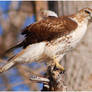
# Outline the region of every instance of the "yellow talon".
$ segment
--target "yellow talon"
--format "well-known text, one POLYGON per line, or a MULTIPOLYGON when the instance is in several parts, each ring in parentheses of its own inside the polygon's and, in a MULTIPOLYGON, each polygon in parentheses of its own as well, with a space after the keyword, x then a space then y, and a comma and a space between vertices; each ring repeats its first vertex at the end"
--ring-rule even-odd
POLYGON ((57 62, 59 61, 55 61, 55 63, 56 67, 60 69, 62 71, 64 71, 64 67, 57 62))
POLYGON ((57 57, 54 57, 54 62, 57 68, 61 70, 62 71, 64 71, 64 67, 60 64, 59 65, 59 61, 55 58, 57 57))

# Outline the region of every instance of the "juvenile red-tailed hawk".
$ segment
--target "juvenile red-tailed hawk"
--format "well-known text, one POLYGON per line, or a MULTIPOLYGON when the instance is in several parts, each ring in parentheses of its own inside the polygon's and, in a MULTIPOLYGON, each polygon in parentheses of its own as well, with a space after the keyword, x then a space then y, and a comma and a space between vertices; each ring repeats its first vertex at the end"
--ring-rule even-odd
POLYGON ((26 63, 36 61, 44 61, 46 62, 53 61, 53 62, 56 66, 58 68, 62 70, 63 70, 63 68, 59 63, 59 62, 63 57, 66 53, 73 49, 80 41, 84 35, 87 29, 88 22, 92 17, 92 9, 88 8, 86 8, 81 10, 75 14, 69 16, 53 17, 46 17, 46 18, 32 24, 28 26, 22 31, 22 35, 25 35, 25 40, 16 46, 14 47, 23 47, 23 50, 15 56, 9 60, 9 62, 3 66, 0 70, 0 72, 6 71, 7 70, 17 63, 26 63))

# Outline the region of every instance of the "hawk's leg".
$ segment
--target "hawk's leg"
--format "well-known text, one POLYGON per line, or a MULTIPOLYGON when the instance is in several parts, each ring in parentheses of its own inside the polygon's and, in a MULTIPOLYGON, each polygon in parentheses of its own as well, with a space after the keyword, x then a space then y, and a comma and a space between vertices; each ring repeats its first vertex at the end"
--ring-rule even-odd
POLYGON ((59 61, 56 59, 55 55, 53 59, 54 62, 53 63, 55 64, 56 68, 61 69, 59 70, 64 71, 64 67, 60 64, 59 65, 59 61))

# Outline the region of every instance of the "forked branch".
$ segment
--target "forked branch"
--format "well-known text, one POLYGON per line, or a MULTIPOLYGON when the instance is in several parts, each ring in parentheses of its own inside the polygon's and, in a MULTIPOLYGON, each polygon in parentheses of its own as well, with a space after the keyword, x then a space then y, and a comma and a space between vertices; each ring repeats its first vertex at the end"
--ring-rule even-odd
POLYGON ((34 75, 32 75, 30 79, 32 81, 43 83, 43 87, 41 91, 65 91, 66 89, 66 87, 64 81, 64 71, 59 71, 61 70, 56 69, 56 67, 52 66, 48 66, 47 73, 43 76, 45 77, 41 77, 34 75))

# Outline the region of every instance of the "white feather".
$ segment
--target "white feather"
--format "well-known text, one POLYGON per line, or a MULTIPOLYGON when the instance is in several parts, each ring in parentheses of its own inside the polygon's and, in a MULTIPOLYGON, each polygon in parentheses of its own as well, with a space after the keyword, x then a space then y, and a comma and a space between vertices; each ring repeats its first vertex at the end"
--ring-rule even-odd
POLYGON ((45 49, 46 42, 40 42, 42 43, 38 43, 30 45, 25 49, 23 54, 21 54, 19 58, 18 56, 14 61, 18 62, 19 63, 28 62, 39 61, 41 59, 44 52, 44 47, 45 49))

